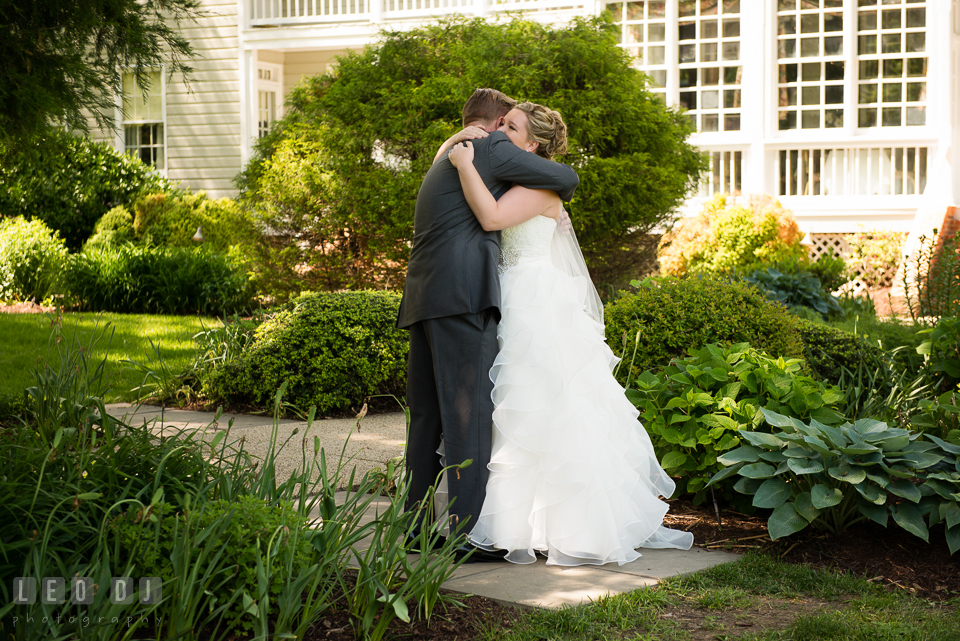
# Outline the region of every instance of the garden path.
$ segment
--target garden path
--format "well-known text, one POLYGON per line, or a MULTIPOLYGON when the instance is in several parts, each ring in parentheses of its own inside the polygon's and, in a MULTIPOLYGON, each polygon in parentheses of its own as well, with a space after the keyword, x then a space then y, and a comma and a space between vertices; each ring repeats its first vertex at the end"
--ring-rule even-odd
MULTIPOLYGON (((690 551, 645 549, 641 558, 626 565, 585 566, 566 568, 547 566, 542 558, 530 565, 516 565, 505 562, 463 564, 443 586, 452 591, 483 596, 505 604, 526 607, 556 608, 653 585, 665 578, 694 572, 737 559, 739 555, 720 551, 702 549, 695 546, 690 551)), ((383 468, 390 459, 402 455, 405 438, 405 419, 402 413, 366 415, 357 429, 357 419, 326 419, 315 421, 308 435, 320 436, 322 449, 337 456, 342 451, 356 464, 358 477, 368 470, 383 468)), ((143 420, 157 431, 175 429, 198 429, 212 436, 219 430, 230 427, 231 438, 245 436, 245 450, 260 456, 269 446, 272 421, 270 417, 225 413, 214 423, 214 413, 166 409, 160 407, 114 404, 107 406, 111 415, 139 424, 143 420)), ((277 460, 278 477, 291 472, 302 462, 302 451, 294 444, 303 443, 300 432, 294 436, 290 446, 281 451, 277 460)), ((307 423, 294 420, 280 420, 278 424, 278 442, 282 442, 296 430, 303 430, 307 423)), ((381 498, 371 503, 367 518, 375 518, 377 510, 384 509, 389 499, 381 498)), ((306 441, 307 456, 312 456, 313 439, 309 437, 306 441)))

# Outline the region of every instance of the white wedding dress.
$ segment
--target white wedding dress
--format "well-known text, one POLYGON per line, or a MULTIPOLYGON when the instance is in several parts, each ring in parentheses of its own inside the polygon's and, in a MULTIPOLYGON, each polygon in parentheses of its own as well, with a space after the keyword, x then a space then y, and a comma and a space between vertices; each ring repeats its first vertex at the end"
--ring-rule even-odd
POLYGON ((647 433, 637 419, 638 414, 611 373, 617 359, 605 342, 603 324, 585 309, 583 278, 573 278, 551 261, 551 242, 558 227, 555 220, 540 216, 502 232, 501 265, 501 320, 497 330, 500 350, 490 374, 494 384, 493 444, 485 504, 469 538, 480 548, 506 550, 509 562, 534 563, 537 550, 547 556, 547 563, 562 566, 631 562, 641 556, 635 547, 690 549, 692 534, 663 527, 662 520, 669 506, 657 496, 670 497, 676 486, 659 465, 647 433))

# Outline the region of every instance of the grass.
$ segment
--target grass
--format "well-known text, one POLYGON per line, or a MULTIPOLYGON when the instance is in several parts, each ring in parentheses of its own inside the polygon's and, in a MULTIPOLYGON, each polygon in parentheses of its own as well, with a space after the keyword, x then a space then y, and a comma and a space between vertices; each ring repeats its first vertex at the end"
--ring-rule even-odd
POLYGON ((824 640, 887 641, 956 641, 960 636, 960 599, 938 605, 904 593, 888 592, 864 580, 843 574, 780 562, 770 556, 751 554, 739 560, 687 576, 668 579, 657 586, 605 598, 589 604, 559 609, 524 612, 510 629, 492 628, 485 631, 486 641, 580 640, 585 639, 634 639, 676 641, 704 639, 756 641, 819 641, 824 640))
MULTIPOLYGON (((217 323, 215 319, 189 316, 135 315, 108 313, 68 313, 63 316, 63 335, 71 340, 75 336, 85 346, 95 331, 107 328, 103 339, 96 344, 90 363, 95 363, 106 356, 104 401, 111 402, 135 400, 133 391, 143 380, 143 372, 124 361, 130 360, 159 369, 157 352, 168 370, 176 374, 190 364, 195 354, 194 334, 217 323)), ((30 373, 42 358, 56 358, 55 347, 50 344, 52 314, 0 314, 0 370, 4 373, 0 380, 0 396, 16 396, 35 383, 30 373)))

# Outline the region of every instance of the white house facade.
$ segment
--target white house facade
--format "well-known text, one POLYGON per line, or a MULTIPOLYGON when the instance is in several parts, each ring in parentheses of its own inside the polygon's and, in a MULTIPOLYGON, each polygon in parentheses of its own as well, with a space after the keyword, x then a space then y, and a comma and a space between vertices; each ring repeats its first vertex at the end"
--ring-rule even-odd
POLYGON ((127 96, 126 118, 115 135, 116 145, 151 162, 172 179, 216 197, 234 195, 232 180, 250 157, 253 142, 282 114, 284 97, 303 76, 325 72, 338 55, 375 42, 380 29, 408 29, 453 13, 493 17, 522 10, 527 18, 560 25, 575 17, 610 11, 621 28, 621 46, 631 53, 669 104, 684 107, 699 129, 693 141, 712 156, 712 169, 697 196, 686 201, 685 214, 697 211, 702 199, 716 193, 769 193, 795 212, 800 227, 821 244, 836 242, 837 235, 866 230, 921 231, 943 225, 960 193, 960 79, 960 0, 642 0, 611 2, 601 0, 201 0, 206 15, 183 29, 198 53, 189 83, 158 71, 149 98, 127 96))

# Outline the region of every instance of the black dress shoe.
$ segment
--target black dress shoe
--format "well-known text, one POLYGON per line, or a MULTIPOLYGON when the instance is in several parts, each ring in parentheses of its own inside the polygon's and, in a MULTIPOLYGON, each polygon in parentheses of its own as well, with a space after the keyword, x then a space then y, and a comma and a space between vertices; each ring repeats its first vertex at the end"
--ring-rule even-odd
POLYGON ((498 550, 490 551, 479 548, 470 543, 464 543, 455 549, 455 556, 457 560, 465 559, 464 563, 504 561, 507 552, 503 550, 498 550))

